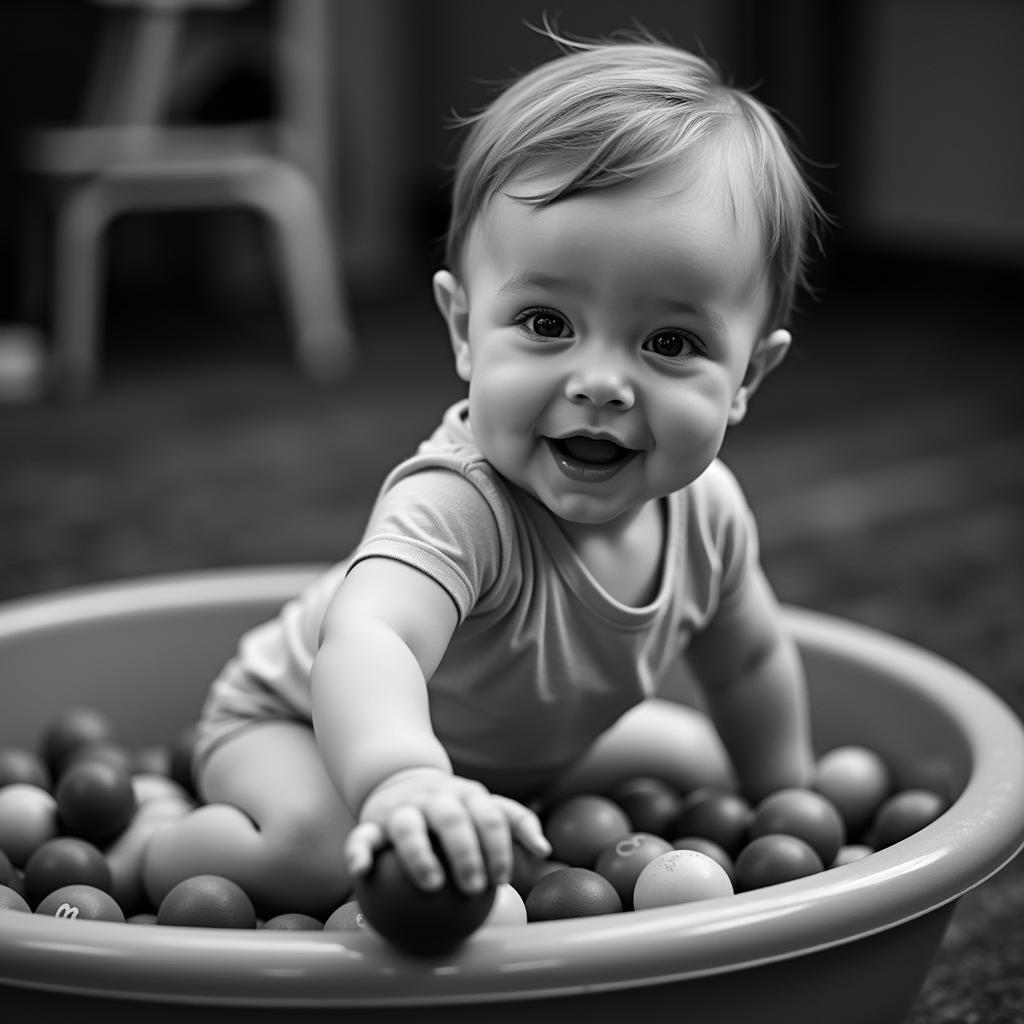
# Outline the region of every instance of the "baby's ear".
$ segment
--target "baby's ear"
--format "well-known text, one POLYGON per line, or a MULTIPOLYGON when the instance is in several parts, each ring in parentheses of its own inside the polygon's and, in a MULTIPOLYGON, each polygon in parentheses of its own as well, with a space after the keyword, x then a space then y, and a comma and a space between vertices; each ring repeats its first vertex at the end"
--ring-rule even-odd
POLYGON ((469 381, 471 366, 468 332, 469 310, 465 289, 449 270, 441 270, 435 273, 433 280, 434 297, 438 308, 448 327, 449 339, 454 353, 456 372, 463 381, 469 381))
POLYGON ((792 342, 792 337, 788 331, 779 329, 760 339, 755 346, 742 384, 734 397, 729 416, 729 425, 735 425, 742 421, 746 414, 749 400, 766 376, 782 362, 792 342))

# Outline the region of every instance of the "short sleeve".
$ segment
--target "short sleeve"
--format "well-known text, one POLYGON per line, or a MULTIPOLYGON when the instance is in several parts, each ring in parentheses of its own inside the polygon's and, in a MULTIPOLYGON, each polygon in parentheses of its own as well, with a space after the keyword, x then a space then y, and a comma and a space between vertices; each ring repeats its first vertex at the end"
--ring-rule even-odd
POLYGON ((502 544, 495 511, 479 485, 457 471, 441 468, 426 468, 386 483, 372 513, 362 540, 353 554, 351 564, 370 557, 386 557, 400 561, 425 573, 445 589, 453 599, 461 622, 498 579, 502 560, 502 544))
POLYGON ((718 614, 728 613, 730 607, 738 598, 759 563, 760 553, 759 537, 755 518, 736 478, 722 462, 715 463, 715 512, 716 526, 714 531, 721 567, 718 614))

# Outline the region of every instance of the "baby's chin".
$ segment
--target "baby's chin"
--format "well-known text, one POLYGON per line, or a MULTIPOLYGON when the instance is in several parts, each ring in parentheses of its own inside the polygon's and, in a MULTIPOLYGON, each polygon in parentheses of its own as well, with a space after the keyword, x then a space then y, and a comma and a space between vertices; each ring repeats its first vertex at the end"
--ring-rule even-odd
POLYGON ((625 506, 619 505, 611 506, 607 504, 575 499, 571 500, 547 501, 537 498, 553 517, 568 530, 607 527, 620 527, 626 524, 642 513, 648 506, 662 499, 654 497, 639 503, 625 506))
POLYGON ((601 526, 612 522, 622 514, 621 510, 601 510, 593 507, 593 503, 586 503, 574 498, 568 498, 561 495, 553 496, 541 493, 529 484, 515 481, 506 476, 505 480, 537 504, 544 508, 555 520, 568 526, 601 526))

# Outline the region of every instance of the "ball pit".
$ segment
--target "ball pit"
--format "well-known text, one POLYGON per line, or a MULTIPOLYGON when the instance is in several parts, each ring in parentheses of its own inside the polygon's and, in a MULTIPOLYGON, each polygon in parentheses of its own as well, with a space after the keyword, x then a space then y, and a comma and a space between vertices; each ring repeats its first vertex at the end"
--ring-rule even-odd
MULTIPOLYGON (((660 1017, 681 1012, 695 1024, 714 1020, 896 1022, 905 1019, 960 896, 1002 868, 1024 843, 1024 732, 1015 716, 982 685, 954 666, 901 640, 833 618, 790 607, 785 611, 808 666, 816 743, 822 751, 859 743, 876 750, 895 771, 897 787, 940 793, 950 804, 939 818, 891 846, 826 871, 770 887, 701 902, 606 916, 484 928, 451 953, 425 958, 405 955, 368 929, 336 930, 171 928, 0 910, 0 1003, 13 1020, 35 1014, 102 1014, 105 1021, 230 1020, 462 1021, 563 1020, 566 1013, 660 1017)), ((0 608, 0 745, 32 742, 60 707, 91 706, 101 709, 140 746, 162 743, 192 721, 211 676, 231 653, 239 632, 269 616, 319 570, 312 566, 182 575, 87 588, 14 602, 0 608)))

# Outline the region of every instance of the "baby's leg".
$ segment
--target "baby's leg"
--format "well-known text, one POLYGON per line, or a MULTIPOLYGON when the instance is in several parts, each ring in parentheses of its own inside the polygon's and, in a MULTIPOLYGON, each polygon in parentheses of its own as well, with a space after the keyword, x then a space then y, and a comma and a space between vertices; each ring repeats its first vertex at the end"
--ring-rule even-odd
POLYGON ((706 715, 696 709, 663 699, 650 699, 633 708, 596 740, 584 755, 565 773, 545 796, 545 802, 553 802, 575 794, 605 792, 617 781, 640 776, 657 776, 672 784, 682 792, 709 785, 734 788, 735 782, 728 756, 715 730, 706 715))
POLYGON ((342 902, 350 887, 343 859, 343 843, 354 822, 325 770, 311 728, 295 722, 278 720, 258 724, 239 732, 214 749, 202 771, 200 786, 205 803, 193 812, 155 832, 147 851, 144 876, 148 896, 156 905, 177 882, 196 874, 217 874, 233 879, 249 894, 262 916, 291 911, 326 916, 342 902))

